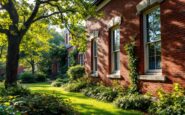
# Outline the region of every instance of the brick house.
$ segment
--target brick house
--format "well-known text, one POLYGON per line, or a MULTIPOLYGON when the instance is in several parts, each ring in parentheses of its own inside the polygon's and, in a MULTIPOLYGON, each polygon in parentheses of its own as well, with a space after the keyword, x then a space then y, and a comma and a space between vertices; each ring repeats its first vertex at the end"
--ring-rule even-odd
POLYGON ((139 81, 140 91, 144 93, 149 92, 153 94, 160 88, 161 88, 167 91, 171 91, 173 83, 178 83, 185 87, 185 19, 185 0, 95 0, 94 5, 98 6, 97 7, 97 12, 101 12, 105 15, 102 18, 98 19, 91 17, 88 18, 86 24, 87 30, 89 34, 88 43, 88 49, 86 53, 85 64, 86 71, 90 76, 100 80, 109 85, 111 85, 113 80, 119 80, 122 85, 127 86, 130 84, 128 65, 128 57, 124 48, 125 44, 129 42, 131 38, 135 38, 136 44, 136 52, 138 59, 138 65, 139 81))
POLYGON ((77 47, 75 47, 70 44, 70 40, 72 39, 70 35, 70 33, 66 28, 64 31, 65 45, 67 49, 68 53, 67 61, 68 67, 71 66, 71 61, 70 52, 73 52, 75 49, 77 52, 77 53, 75 57, 74 58, 75 64, 85 65, 84 64, 84 53, 78 52, 76 48, 77 47))

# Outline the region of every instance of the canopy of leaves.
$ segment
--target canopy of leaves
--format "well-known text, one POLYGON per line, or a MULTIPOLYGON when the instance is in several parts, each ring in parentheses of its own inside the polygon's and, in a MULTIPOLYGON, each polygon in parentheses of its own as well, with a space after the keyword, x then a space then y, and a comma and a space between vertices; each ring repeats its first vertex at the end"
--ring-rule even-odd
POLYGON ((49 51, 49 42, 48 44, 49 39, 53 38, 52 37, 49 32, 48 27, 48 25, 44 23, 38 22, 40 23, 34 23, 28 31, 24 37, 24 38, 21 43, 20 49, 21 53, 20 52, 21 56, 22 62, 26 63, 30 63, 34 61, 35 65, 36 64, 43 58, 41 57, 43 52, 48 51, 49 51))
POLYGON ((5 33, 9 32, 14 35, 20 34, 20 36, 24 36, 25 34, 28 30, 31 25, 36 22, 41 20, 51 25, 58 25, 62 28, 65 27, 69 28, 70 27, 71 32, 73 35, 72 45, 75 45, 81 50, 85 49, 86 41, 86 35, 84 30, 85 29, 78 26, 83 24, 81 22, 89 16, 95 16, 95 7, 91 5, 94 0, 1 0, 0 3, 0 33, 5 33), (13 27, 18 28, 12 31, 7 31, 11 28, 9 27, 13 27))

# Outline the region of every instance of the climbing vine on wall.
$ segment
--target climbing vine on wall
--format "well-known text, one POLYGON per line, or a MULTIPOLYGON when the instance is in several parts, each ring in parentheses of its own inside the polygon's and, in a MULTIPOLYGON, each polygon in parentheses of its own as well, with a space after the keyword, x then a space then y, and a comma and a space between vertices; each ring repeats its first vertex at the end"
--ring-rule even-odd
POLYGON ((130 39, 132 40, 131 41, 125 45, 124 49, 125 49, 128 56, 128 64, 129 72, 129 76, 131 79, 131 84, 130 89, 131 93, 139 92, 138 91, 138 84, 137 86, 138 82, 138 78, 137 65, 137 57, 135 51, 135 41, 134 37, 130 39))

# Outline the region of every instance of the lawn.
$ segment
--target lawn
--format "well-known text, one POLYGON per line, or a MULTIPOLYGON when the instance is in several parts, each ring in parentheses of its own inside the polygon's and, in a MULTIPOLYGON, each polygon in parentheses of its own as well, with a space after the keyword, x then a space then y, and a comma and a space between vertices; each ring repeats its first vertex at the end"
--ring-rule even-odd
POLYGON ((36 83, 34 84, 27 84, 23 85, 25 86, 32 90, 30 91, 37 92, 48 93, 60 96, 64 99, 69 100, 69 101, 73 107, 83 115, 142 115, 142 113, 137 111, 129 110, 124 110, 116 108, 112 103, 108 103, 100 101, 87 97, 82 94, 78 93, 67 92, 65 91, 61 88, 53 87, 49 85, 51 84, 45 83, 36 83))

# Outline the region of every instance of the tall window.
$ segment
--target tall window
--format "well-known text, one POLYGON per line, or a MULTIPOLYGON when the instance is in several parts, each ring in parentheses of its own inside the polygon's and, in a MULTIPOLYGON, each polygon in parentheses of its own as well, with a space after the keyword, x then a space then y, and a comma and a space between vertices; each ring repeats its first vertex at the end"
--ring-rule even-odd
POLYGON ((160 18, 160 7, 155 7, 155 8, 147 12, 146 13, 144 17, 145 25, 144 31, 145 31, 145 48, 146 57, 145 55, 147 66, 147 71, 157 70, 161 69, 161 34, 160 27, 161 29, 160 18))
POLYGON ((113 29, 112 27, 111 34, 111 58, 112 64, 111 62, 112 73, 114 73, 120 70, 120 31, 119 27, 114 27, 113 29))
POLYGON ((84 65, 84 54, 79 54, 79 63, 80 65, 84 65))
POLYGON ((97 62, 98 64, 97 59, 97 42, 95 38, 93 41, 93 73, 97 72, 97 67, 98 69, 97 64, 98 66, 97 62))

